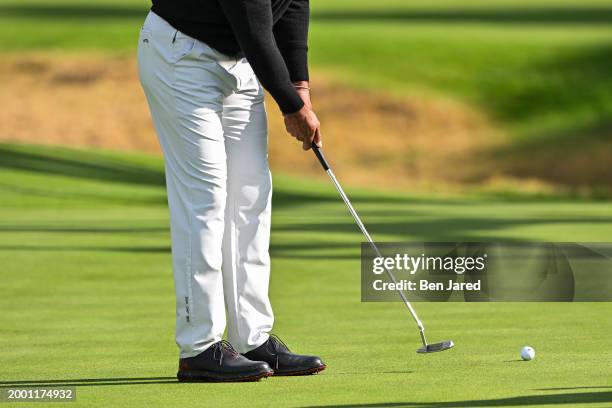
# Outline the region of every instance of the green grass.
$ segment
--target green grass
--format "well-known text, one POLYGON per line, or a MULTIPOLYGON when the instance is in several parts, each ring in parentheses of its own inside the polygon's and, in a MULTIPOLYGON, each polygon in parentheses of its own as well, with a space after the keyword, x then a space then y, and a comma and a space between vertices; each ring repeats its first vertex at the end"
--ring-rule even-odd
MULTIPOLYGON (((532 138, 562 132, 574 133, 608 126, 612 119, 612 85, 609 73, 612 69, 612 6, 604 0, 571 1, 519 0, 493 2, 478 0, 456 2, 448 0, 424 1, 385 0, 379 1, 313 0, 311 35, 311 60, 313 68, 333 73, 338 80, 352 85, 387 90, 400 94, 417 94, 459 99, 480 107, 515 135, 532 138)), ((41 50, 58 52, 87 50, 126 54, 133 54, 136 36, 149 3, 143 0, 65 0, 59 3, 39 0, 0 0, 0 49, 13 52, 41 50)))
MULTIPOLYGON (((174 381, 177 353, 173 342, 174 304, 170 265, 168 221, 160 159, 146 156, 0 144, 0 362, 1 388, 20 382, 27 384, 78 384, 76 406, 184 407, 197 406, 378 406, 412 407, 567 406, 604 407, 612 403, 612 361, 609 353, 612 303, 529 304, 421 303, 417 305, 433 339, 454 338, 458 347, 443 354, 424 356, 413 353, 419 343, 411 321, 400 303, 364 304, 359 302, 359 234, 329 183, 276 176, 272 243, 273 269, 271 293, 277 321, 275 331, 297 351, 322 354, 329 367, 322 375, 302 378, 272 378, 257 384, 178 384, 174 381), (530 363, 517 361, 520 346, 532 344, 539 355, 530 363)), ((609 202, 491 198, 474 196, 424 196, 358 190, 348 189, 371 232, 379 240, 457 240, 518 239, 566 241, 606 241, 612 232, 609 202)))

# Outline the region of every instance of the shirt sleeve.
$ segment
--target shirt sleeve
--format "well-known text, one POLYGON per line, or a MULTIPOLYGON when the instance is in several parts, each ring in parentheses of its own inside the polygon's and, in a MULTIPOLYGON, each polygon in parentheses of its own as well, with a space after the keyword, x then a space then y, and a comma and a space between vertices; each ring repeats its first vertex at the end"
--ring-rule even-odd
POLYGON ((301 109, 304 104, 291 82, 290 76, 287 66, 275 41, 273 30, 273 18, 270 0, 221 0, 219 3, 230 24, 238 42, 246 57, 263 86, 274 98, 283 113, 294 113, 301 109))
POLYGON ((293 0, 286 11, 274 27, 274 36, 289 72, 291 81, 308 81, 309 77, 307 57, 308 50, 309 6, 309 0, 293 0))

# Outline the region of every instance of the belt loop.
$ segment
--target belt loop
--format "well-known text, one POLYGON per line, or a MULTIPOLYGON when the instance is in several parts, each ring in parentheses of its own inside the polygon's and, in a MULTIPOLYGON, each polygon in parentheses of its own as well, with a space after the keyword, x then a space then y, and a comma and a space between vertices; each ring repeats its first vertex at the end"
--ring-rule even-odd
POLYGON ((176 30, 172 40, 172 44, 174 44, 176 40, 178 32, 178 30, 176 30))

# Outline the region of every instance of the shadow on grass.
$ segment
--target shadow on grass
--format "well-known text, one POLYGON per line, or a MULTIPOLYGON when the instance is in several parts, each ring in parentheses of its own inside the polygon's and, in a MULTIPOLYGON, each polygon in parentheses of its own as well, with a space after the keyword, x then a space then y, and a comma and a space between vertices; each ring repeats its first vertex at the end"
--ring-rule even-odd
POLYGON ((463 181, 478 182, 488 179, 493 174, 518 179, 538 180, 565 187, 573 195, 586 194, 591 197, 609 197, 612 184, 609 159, 612 152, 612 78, 612 45, 605 44, 596 46, 576 47, 557 52, 543 60, 535 60, 512 72, 493 66, 482 72, 478 87, 481 93, 479 97, 482 107, 503 123, 522 123, 535 130, 523 131, 523 136, 509 144, 479 152, 477 156, 483 165, 474 179, 469 176, 463 181), (551 125, 540 126, 541 121, 550 121, 551 125), (573 122, 564 118, 568 116, 576 118, 573 122))
POLYGON ((145 6, 134 6, 126 5, 120 6, 95 4, 81 5, 70 3, 56 3, 52 5, 44 4, 13 4, 0 6, 0 13, 6 18, 30 18, 54 20, 63 19, 85 20, 90 19, 107 19, 111 20, 126 19, 144 19, 149 8, 145 6))
MULTIPOLYGON (((553 224, 612 223, 612 217, 592 217, 525 219, 471 218, 444 218, 433 220, 395 221, 383 222, 366 222, 369 232, 375 237, 387 236, 380 241, 389 241, 388 236, 396 236, 397 241, 415 240, 420 241, 476 242, 496 240, 525 242, 501 236, 493 237, 489 232, 525 225, 543 226, 553 224)), ((309 232, 321 233, 320 238, 315 241, 291 243, 277 242, 271 244, 270 253, 273 258, 282 259, 327 259, 350 260, 359 258, 361 240, 357 238, 353 241, 341 242, 325 239, 331 233, 349 233, 358 238, 359 231, 347 214, 346 222, 329 222, 323 221, 306 223, 286 224, 273 227, 273 233, 278 232, 300 233, 309 232)), ((168 227, 81 227, 0 225, 0 233, 24 232, 82 234, 137 234, 168 233, 168 227)), ((14 244, 0 246, 0 251, 46 252, 50 251, 63 252, 114 252, 137 253, 170 253, 170 247, 166 245, 148 246, 94 246, 72 245, 19 245, 14 244)))
MULTIPOLYGON (((403 9, 394 9, 330 10, 312 11, 311 18, 315 21, 327 21, 331 22, 354 21, 440 22, 445 23, 493 23, 516 24, 606 24, 612 22, 612 8, 603 6, 599 7, 562 7, 496 8, 468 9, 464 8, 420 9, 409 10, 403 9)), ((132 19, 143 19, 147 12, 147 6, 119 6, 92 4, 88 5, 79 5, 71 3, 58 3, 53 5, 39 4, 13 4, 0 6, 0 14, 10 18, 29 18, 57 20, 62 19, 84 20, 99 19, 103 20, 132 19)))
MULTIPOLYGON (((428 241, 478 241, 495 239, 488 232, 501 231, 517 226, 559 224, 612 223, 612 217, 545 217, 538 218, 512 217, 503 218, 479 217, 448 217, 432 219, 416 217, 429 214, 426 208, 420 208, 421 213, 415 213, 409 204, 442 205, 470 205, 474 201, 451 199, 423 199, 357 191, 353 196, 355 203, 398 204, 398 208, 366 208, 362 214, 366 216, 366 225, 374 237, 383 234, 396 236, 398 240, 413 239, 428 241), (398 219, 368 221, 369 214, 373 217, 397 216, 398 219), (406 221, 406 216, 411 216, 412 220, 406 221)), ((317 251, 326 250, 325 258, 352 259, 357 257, 359 241, 344 243, 325 239, 329 233, 350 233, 357 237, 358 231, 335 191, 329 186, 324 190, 295 190, 280 187, 274 191, 273 206, 277 210, 298 208, 300 217, 305 214, 299 206, 310 206, 314 204, 334 204, 334 214, 343 215, 341 222, 315 218, 325 210, 313 208, 312 216, 294 223, 286 222, 273 224, 273 232, 317 232, 324 239, 308 244, 278 243, 271 246, 272 257, 284 258, 320 259, 321 255, 317 251)), ((164 182, 163 171, 143 168, 124 160, 115 160, 90 152, 34 148, 0 145, 0 168, 13 168, 47 174, 54 174, 105 181, 135 183, 163 186, 164 182)), ((135 234, 168 233, 168 225, 150 226, 121 226, 81 225, 72 227, 68 225, 30 225, 6 224, 0 226, 0 233, 29 232, 77 234, 135 234)), ((97 247, 42 245, 30 245, 26 246, 10 245, 3 250, 26 251, 104 251, 161 253, 169 251, 167 246, 144 247, 130 246, 97 247)), ((533 202, 537 200, 525 198, 524 202, 533 202)))
MULTIPOLYGON (((342 200, 330 184, 324 192, 306 191, 295 191, 284 188, 275 188, 273 192, 273 202, 272 204, 274 208, 329 203, 342 203, 342 200)), ((352 203, 406 204, 410 203, 432 205, 468 205, 469 201, 449 198, 433 199, 429 199, 414 197, 408 197, 402 194, 392 195, 387 192, 369 192, 365 193, 361 191, 353 192, 347 187, 347 193, 352 203)))
MULTIPOLYGON (((360 242, 356 242, 352 244, 339 244, 324 242, 315 244, 285 245, 272 245, 270 248, 270 254, 273 258, 282 259, 309 259, 318 260, 323 259, 327 260, 332 259, 359 259, 360 242), (333 249, 333 253, 326 252, 322 253, 319 251, 333 249)), ((171 250, 170 246, 89 246, 54 245, 0 245, 0 252, 75 252, 79 253, 88 252, 101 252, 159 254, 170 254, 171 250)))
POLYGON ((160 246, 138 247, 134 246, 118 247, 102 247, 80 246, 37 245, 9 245, 7 246, 0 246, 0 252, 5 251, 18 252, 22 251, 27 252, 96 252, 145 253, 170 253, 170 246, 160 246))
POLYGON ((296 244, 272 244, 270 247, 270 254, 273 258, 280 259, 301 259, 324 260, 336 259, 339 260, 355 260, 360 258, 360 243, 358 240, 354 242, 342 243, 321 241, 296 244), (328 251, 333 250, 333 252, 328 251))
MULTIPOLYGON (((176 378, 168 376, 166 377, 129 377, 105 378, 60 379, 40 380, 8 380, 0 381, 0 389, 6 388, 29 387, 78 387, 101 386, 139 385, 172 384, 180 384, 176 378)), ((410 374, 414 371, 389 371, 375 372, 369 371, 361 373, 347 373, 321 374, 326 376, 341 375, 361 375, 384 374, 410 374)), ((293 377, 297 380, 300 377, 293 377)), ((225 384, 232 384, 231 382, 225 384)))
POLYGON ((438 402, 398 402, 376 403, 363 404, 355 403, 343 405, 316 405, 303 408, 327 407, 326 408, 380 408, 384 407, 405 408, 463 408, 484 407, 509 406, 558 405, 600 403, 612 402, 612 392, 605 391, 601 392, 569 393, 546 395, 530 395, 506 398, 456 401, 438 402))
MULTIPOLYGON (((0 170, 3 168, 27 171, 44 175, 57 175, 89 180, 143 185, 165 188, 165 177, 162 169, 157 170, 135 165, 123 160, 108 158, 90 151, 71 150, 67 149, 60 151, 49 150, 34 146, 15 146, 7 144, 0 144, 0 170)), ((327 192, 305 191, 295 191, 283 188, 275 189, 273 193, 273 207, 280 208, 321 203, 340 202, 340 199, 330 187, 327 192)), ((353 201, 359 203, 402 203, 415 202, 423 204, 454 204, 459 205, 465 202, 458 200, 442 200, 411 198, 403 196, 394 196, 382 193, 373 195, 360 192, 352 196, 353 201)), ((74 191, 67 195, 59 191, 50 191, 22 187, 4 183, 0 187, 20 194, 33 196, 76 197, 74 191)), ((108 197, 100 193, 85 198, 92 200, 109 201, 133 200, 139 203, 166 204, 165 196, 160 198, 156 197, 143 199, 118 196, 108 197)))
MULTIPOLYGON (((348 372, 326 372, 318 375, 327 377, 344 376, 371 376, 375 374, 379 375, 382 374, 403 374, 401 375, 409 374, 413 374, 415 371, 403 370, 379 371, 367 370, 369 371, 358 372, 360 371, 348 372)), ((299 378, 298 376, 294 378, 299 378)))
POLYGON ((608 388, 612 388, 612 385, 584 385, 586 386, 576 387, 567 387, 545 388, 536 388, 536 391, 555 391, 576 390, 594 390, 608 388))
POLYGON ((179 383, 175 377, 126 377, 124 378, 95 378, 73 379, 47 380, 26 380, 4 381, 0 381, 0 388, 31 387, 75 387, 96 386, 131 385, 164 384, 179 383))
POLYGON ((73 151, 73 157, 67 158, 65 153, 58 153, 51 150, 25 151, 25 149, 8 145, 0 145, 0 168, 4 168, 37 172, 45 174, 60 175, 84 179, 89 179, 110 182, 125 183, 163 187, 165 183, 164 171, 149 169, 139 166, 129 164, 123 161, 105 158, 86 152, 73 151))
POLYGON ((483 162, 488 164, 489 168, 495 169, 498 173, 521 179, 536 179, 573 188, 580 194, 580 188, 588 188, 590 197, 605 199, 610 197, 610 189, 612 185, 612 173, 610 169, 610 158, 612 150, 612 96, 611 94, 610 109, 610 117, 606 122, 591 127, 537 136, 522 141, 518 141, 509 146, 485 153, 483 162))
MULTIPOLYGON (((395 204, 406 205, 411 204, 433 206, 447 205, 458 206, 468 206, 474 203, 474 199, 468 199, 453 197, 428 198, 416 196, 409 196, 402 192, 394 193, 383 190, 365 191, 361 188, 354 188, 347 184, 344 188, 352 203, 357 204, 395 204)), ((283 186, 273 189, 273 208, 286 207, 314 204, 336 203, 344 205, 341 198, 331 184, 326 184, 323 191, 319 192, 314 191, 315 188, 322 189, 314 186, 309 191, 297 191, 288 189, 283 186)), ((564 199, 563 197, 551 196, 544 197, 524 196, 507 196, 512 200, 518 202, 529 202, 546 200, 555 201, 564 199)), ((505 201, 507 197, 488 195, 486 198, 481 196, 480 200, 497 201, 505 201)), ((385 215, 390 213, 386 210, 384 212, 378 211, 379 214, 385 215)), ((407 211, 412 211, 405 208, 400 208, 403 214, 407 211)))
POLYGON ((161 233, 169 231, 169 227, 93 227, 67 227, 45 226, 30 226, 8 225, 0 225, 0 232, 32 232, 55 233, 88 233, 103 234, 126 233, 161 233))
POLYGON ((19 180, 11 180, 16 184, 0 182, 0 192, 4 192, 22 196, 28 196, 32 198, 50 198, 66 200, 67 199, 81 202, 86 201, 91 203, 120 204, 127 206, 149 205, 162 206, 167 206, 167 201, 165 194, 161 191, 153 195, 145 196, 134 195, 130 196, 118 194, 106 194, 76 189, 69 191, 52 188, 45 188, 44 184, 36 188, 19 186, 19 180))
MULTIPOLYGON (((480 217, 466 217, 462 218, 441 218, 434 220, 423 220, 387 222, 369 222, 365 220, 368 230, 374 237, 382 235, 397 235, 401 240, 407 238, 428 241, 437 241, 446 240, 452 242, 464 242, 471 241, 475 242, 486 241, 504 238, 489 236, 486 231, 504 231, 509 228, 520 226, 542 226, 558 224, 612 223, 612 217, 556 217, 536 219, 524 218, 505 219, 480 217)), ((290 231, 332 233, 359 233, 355 224, 348 222, 315 222, 283 225, 275 227, 274 231, 290 231)), ((503 239, 509 242, 513 240, 503 239)))
POLYGON ((574 387, 565 387, 547 388, 535 389, 538 391, 551 391, 566 390, 587 389, 612 389, 612 386, 578 386, 574 387))
POLYGON ((609 103, 612 98, 610 91, 612 79, 609 74, 612 70, 612 46, 607 45, 573 48, 569 51, 557 52, 554 58, 534 62, 524 67, 517 75, 500 78, 492 74, 481 77, 483 88, 489 91, 482 96, 484 100, 502 119, 511 120, 538 118, 554 112, 573 112, 583 110, 587 108, 594 109, 603 122, 611 116, 612 110, 609 103))
POLYGON ((330 11, 314 11, 310 17, 315 21, 341 22, 346 21, 378 21, 452 23, 462 24, 466 23, 523 24, 604 24, 612 22, 612 7, 546 7, 512 8, 499 7, 492 9, 474 9, 458 8, 401 10, 385 9, 346 10, 330 11))
MULTIPOLYGON (((0 181, 0 189, 25 196, 79 199, 94 201, 132 205, 150 204, 167 205, 165 190, 165 178, 160 158, 159 169, 142 166, 127 160, 117 159, 90 151, 71 149, 54 150, 37 146, 0 144, 0 172, 3 168, 26 171, 43 175, 58 175, 79 179, 159 187, 159 191, 149 196, 132 196, 124 192, 114 192, 110 193, 85 191, 80 194, 77 189, 63 192, 61 188, 46 188, 46 183, 42 182, 35 188, 21 186, 16 182, 0 181)), ((286 182, 273 190, 273 205, 274 209, 293 208, 315 204, 341 203, 341 199, 330 185, 316 186, 300 190, 285 187, 286 182)), ((354 203, 418 205, 468 206, 474 203, 473 199, 443 197, 437 198, 425 198, 385 192, 371 192, 348 187, 347 192, 354 203)), ((571 197, 559 196, 542 196, 526 195, 516 196, 505 194, 489 194, 479 197, 479 201, 496 202, 508 201, 519 202, 534 202, 566 200, 571 197)), ((378 210, 370 212, 383 216, 407 215, 414 210, 405 208, 378 210)), ((362 214, 367 214, 371 210, 366 209, 362 214)))

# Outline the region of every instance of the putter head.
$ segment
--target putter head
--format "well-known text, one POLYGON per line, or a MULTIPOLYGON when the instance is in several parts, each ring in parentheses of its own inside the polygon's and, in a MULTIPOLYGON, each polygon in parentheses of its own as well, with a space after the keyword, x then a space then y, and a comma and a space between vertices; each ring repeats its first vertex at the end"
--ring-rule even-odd
POLYGON ((430 353, 444 351, 454 347, 454 342, 451 340, 448 340, 438 343, 429 344, 418 349, 416 353, 430 353))

